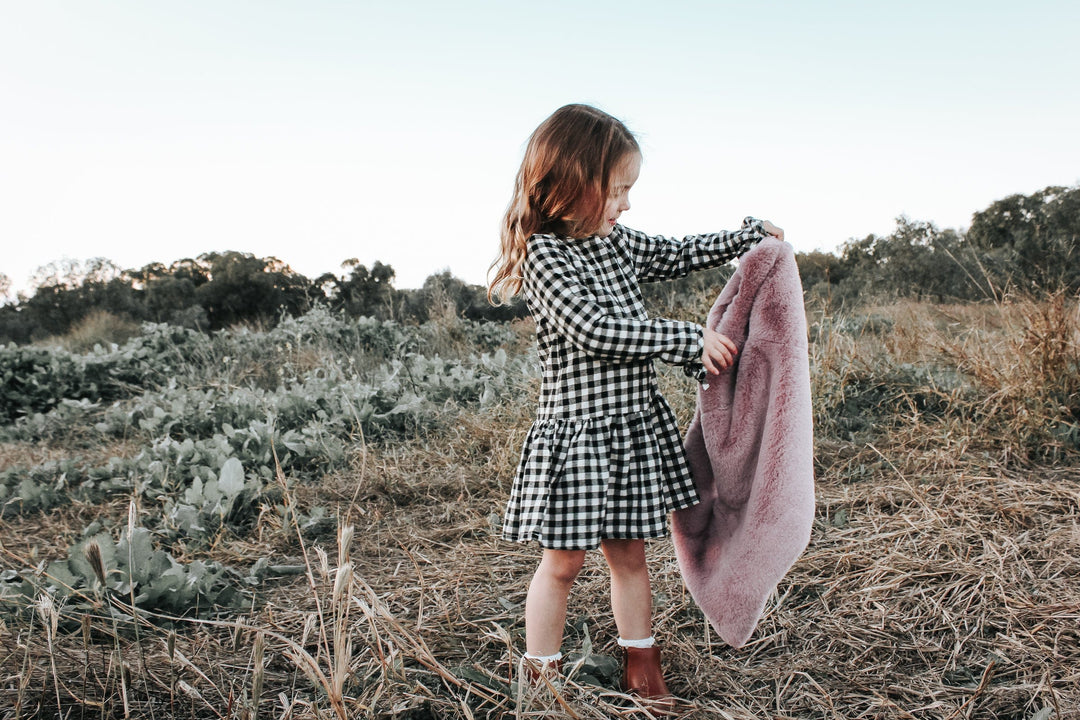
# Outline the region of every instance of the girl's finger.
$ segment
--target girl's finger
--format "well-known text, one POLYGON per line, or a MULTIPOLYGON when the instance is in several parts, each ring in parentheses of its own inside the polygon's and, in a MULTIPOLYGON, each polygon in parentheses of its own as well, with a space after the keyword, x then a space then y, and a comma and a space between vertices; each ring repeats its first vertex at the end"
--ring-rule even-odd
POLYGON ((727 367, 727 354, 726 349, 722 346, 718 345, 711 348, 710 354, 714 364, 720 369, 727 367))
POLYGON ((731 365, 733 359, 729 351, 722 344, 712 349, 711 358, 718 369, 717 371, 725 369, 731 365))
POLYGON ((719 370, 715 366, 713 362, 708 353, 704 353, 702 358, 703 364, 708 372, 711 374, 718 374, 719 370))

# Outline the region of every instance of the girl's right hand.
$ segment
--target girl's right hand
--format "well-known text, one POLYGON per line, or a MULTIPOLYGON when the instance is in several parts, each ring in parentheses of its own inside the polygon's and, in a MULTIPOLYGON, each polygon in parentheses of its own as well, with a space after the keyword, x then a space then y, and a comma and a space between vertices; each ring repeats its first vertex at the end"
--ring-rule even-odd
POLYGON ((784 231, 770 222, 766 220, 761 222, 763 229, 767 234, 780 240, 784 240, 784 231))
POLYGON ((702 357, 703 364, 708 372, 714 375, 731 366, 734 362, 738 349, 734 342, 727 337, 706 327, 703 332, 704 342, 702 357))

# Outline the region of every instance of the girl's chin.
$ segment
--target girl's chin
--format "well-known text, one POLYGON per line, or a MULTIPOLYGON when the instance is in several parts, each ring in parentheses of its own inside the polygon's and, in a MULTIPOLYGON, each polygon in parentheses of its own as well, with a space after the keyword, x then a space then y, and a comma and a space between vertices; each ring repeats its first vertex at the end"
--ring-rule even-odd
POLYGON ((613 230, 615 226, 616 222, 611 220, 605 220, 599 229, 594 233, 596 236, 605 237, 609 235, 613 230))

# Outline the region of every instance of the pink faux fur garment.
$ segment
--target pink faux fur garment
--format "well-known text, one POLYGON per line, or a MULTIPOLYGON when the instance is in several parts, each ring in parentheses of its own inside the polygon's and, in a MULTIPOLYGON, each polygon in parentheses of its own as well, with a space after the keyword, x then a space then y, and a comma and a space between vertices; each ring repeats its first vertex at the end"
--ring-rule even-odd
POLYGON ((770 594, 808 544, 814 509, 812 414, 806 324, 801 285, 791 245, 769 237, 745 255, 709 313, 707 326, 731 338, 740 349, 736 363, 699 389, 697 409, 685 441, 688 459, 702 503, 673 513, 673 539, 682 574, 691 594, 725 642, 739 648, 750 638, 770 594))

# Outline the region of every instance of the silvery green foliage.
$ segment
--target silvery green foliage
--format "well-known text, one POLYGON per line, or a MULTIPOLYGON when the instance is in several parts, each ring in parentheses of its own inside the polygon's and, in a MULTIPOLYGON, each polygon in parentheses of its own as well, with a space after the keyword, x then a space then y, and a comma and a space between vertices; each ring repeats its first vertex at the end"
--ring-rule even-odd
MULTIPOLYGON (((284 321, 270 332, 231 331, 208 337, 185 329, 147 325, 143 336, 116 350, 97 349, 84 357, 47 350, 36 378, 39 399, 12 414, 21 418, 0 430, 7 441, 63 441, 66 447, 89 447, 118 437, 142 443, 135 456, 92 465, 76 456, 31 467, 13 467, 0 473, 0 515, 41 511, 72 501, 95 502, 116 494, 134 495, 149 512, 130 539, 123 532, 116 543, 98 527, 87 528, 88 537, 42 575, 6 572, 0 579, 0 610, 17 598, 33 598, 41 583, 75 603, 86 591, 127 596, 134 587, 136 605, 181 612, 191 607, 234 602, 237 574, 207 563, 180 564, 167 551, 179 540, 190 550, 209 545, 224 532, 243 536, 265 507, 305 530, 326 520, 320 507, 304 515, 280 502, 281 490, 275 479, 277 462, 291 481, 314 481, 327 472, 345 466, 348 446, 358 438, 389 441, 437 429, 463 407, 486 407, 497 403, 522 378, 534 373, 535 358, 510 357, 501 346, 516 337, 511 329, 461 321, 454 329, 490 351, 450 358, 420 354, 440 329, 432 326, 408 327, 367 318, 344 320, 322 310, 284 321), (240 382, 231 369, 245 356, 280 369, 275 387, 240 382), (84 391, 89 367, 112 367, 123 397, 84 391), (83 552, 90 536, 94 536, 109 567, 104 587, 87 566, 83 552), (54 365, 79 380, 50 385, 54 365), (314 368, 301 351, 317 347, 321 363, 314 368)), ((255 585, 269 570, 257 567, 241 579, 255 585)))
POLYGON ((146 324, 142 334, 118 348, 95 347, 90 353, 80 355, 56 348, 51 349, 10 345, 0 347, 0 424, 8 424, 19 418, 49 411, 65 400, 110 401, 129 396, 134 392, 159 384, 193 362, 210 347, 210 338, 191 330, 160 324, 146 324))
MULTIPOLYGON (((44 510, 74 496, 89 501, 111 493, 135 491, 152 499, 171 497, 174 503, 212 508, 202 513, 242 523, 236 508, 248 507, 274 475, 274 454, 292 477, 311 478, 344 465, 348 440, 362 431, 365 438, 400 437, 435 428, 461 406, 488 406, 504 396, 512 379, 530 372, 523 359, 510 360, 503 349, 464 362, 418 355, 388 361, 371 373, 371 379, 361 379, 340 370, 311 370, 294 383, 271 390, 229 386, 196 389, 175 383, 103 409, 88 403, 66 403, 45 414, 19 423, 18 427, 96 420, 85 432, 103 437, 141 438, 145 445, 133 459, 112 459, 106 466, 92 467, 73 459, 29 468, 14 468, 0 473, 0 501, 5 513, 44 510), (213 510, 217 499, 199 501, 199 491, 186 500, 184 494, 197 480, 204 489, 231 457, 244 464, 247 470, 246 495, 231 503, 224 514, 213 510)), ((179 510, 183 527, 190 526, 191 510, 179 510)))
POLYGON ((217 563, 198 560, 183 565, 164 550, 156 549, 152 532, 145 528, 135 527, 129 537, 126 529, 120 533, 119 541, 115 542, 111 533, 92 526, 83 538, 69 549, 68 559, 51 562, 40 577, 31 576, 30 582, 39 589, 67 599, 66 608, 76 609, 84 605, 92 607, 103 599, 130 605, 132 598, 137 607, 182 614, 199 609, 206 611, 218 606, 239 608, 241 597, 226 569, 217 563), (104 572, 103 584, 87 558, 87 547, 92 541, 99 548, 104 572))
MULTIPOLYGON (((209 335, 185 328, 163 324, 145 323, 141 334, 119 347, 95 347, 90 353, 78 354, 55 348, 0 346, 0 426, 45 414, 65 401, 110 402, 135 395, 173 380, 212 372, 236 358, 251 357, 267 360, 288 371, 291 350, 316 345, 325 348, 336 361, 346 364, 358 354, 382 360, 404 357, 428 346, 441 330, 435 322, 413 327, 366 317, 351 319, 335 315, 319 306, 300 317, 286 317, 270 331, 228 330, 209 335)), ((506 325, 459 320, 455 328, 464 342, 481 352, 491 352, 515 339, 514 331, 506 325)))

